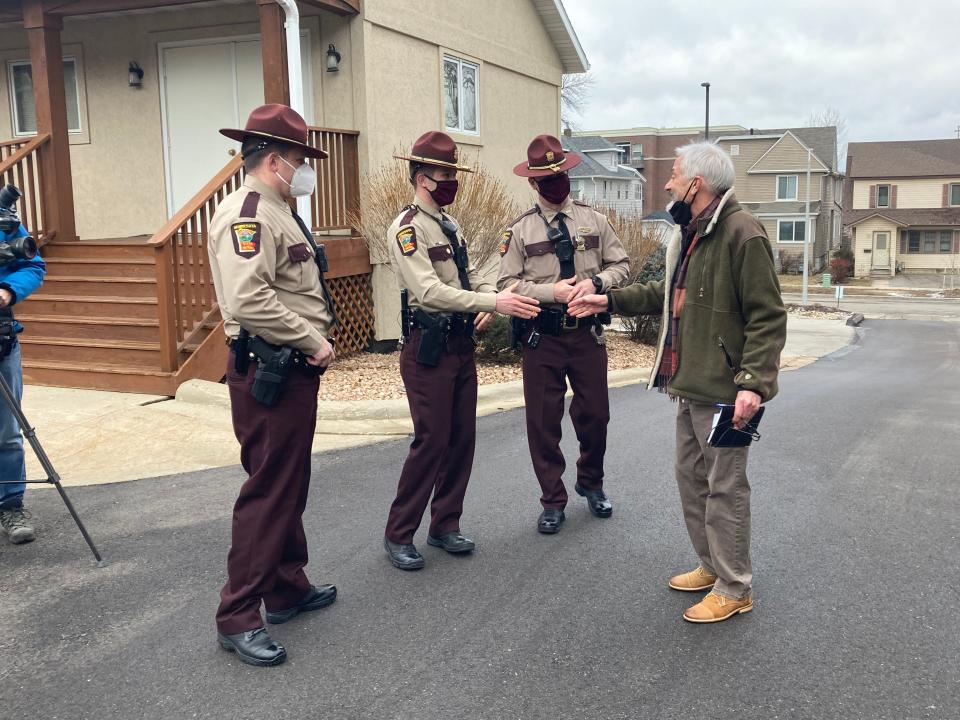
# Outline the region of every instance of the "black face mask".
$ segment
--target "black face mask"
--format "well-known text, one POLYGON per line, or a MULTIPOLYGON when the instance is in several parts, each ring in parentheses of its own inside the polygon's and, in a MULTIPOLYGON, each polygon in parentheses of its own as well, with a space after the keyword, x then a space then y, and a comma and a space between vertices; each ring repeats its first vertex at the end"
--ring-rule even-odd
POLYGON ((543 198, 554 205, 562 205, 570 193, 570 179, 568 173, 560 173, 562 174, 546 177, 536 181, 538 192, 543 198))
POLYGON ((693 183, 692 180, 682 200, 678 201, 674 201, 668 206, 667 210, 673 219, 675 223, 683 227, 687 226, 693 218, 691 205, 696 196, 696 192, 690 203, 685 202, 693 183))

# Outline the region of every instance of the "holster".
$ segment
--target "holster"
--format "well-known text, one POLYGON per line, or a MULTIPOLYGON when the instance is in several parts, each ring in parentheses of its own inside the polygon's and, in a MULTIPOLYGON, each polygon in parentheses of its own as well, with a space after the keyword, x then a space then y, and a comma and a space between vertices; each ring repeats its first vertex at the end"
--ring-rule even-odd
POLYGON ((254 398, 268 407, 273 407, 278 403, 284 386, 288 380, 292 366, 292 359, 293 349, 284 345, 260 363, 255 373, 251 393, 254 398))
POLYGON ((449 328, 449 321, 444 315, 432 316, 420 309, 416 309, 413 316, 417 324, 421 329, 421 334, 417 352, 417 362, 430 367, 435 367, 439 365, 441 356, 446 347, 449 328))
POLYGON ((245 376, 248 370, 250 358, 249 349, 250 333, 246 329, 241 327, 238 335, 232 346, 234 353, 234 369, 237 374, 245 376))
POLYGON ((0 360, 6 359, 10 354, 18 341, 14 318, 12 312, 9 308, 0 309, 0 360))

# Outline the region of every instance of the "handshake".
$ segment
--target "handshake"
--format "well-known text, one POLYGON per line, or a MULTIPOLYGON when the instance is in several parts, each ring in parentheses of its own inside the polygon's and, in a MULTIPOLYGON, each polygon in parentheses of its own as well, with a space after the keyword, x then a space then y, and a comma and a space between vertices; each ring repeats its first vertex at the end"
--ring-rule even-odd
MULTIPOLYGON (((514 292, 520 284, 518 280, 508 288, 496 294, 496 312, 502 314, 524 319, 531 319, 540 313, 539 301, 514 292)), ((477 314, 474 325, 477 331, 484 331, 493 319, 494 313, 488 312, 482 312, 477 314)))

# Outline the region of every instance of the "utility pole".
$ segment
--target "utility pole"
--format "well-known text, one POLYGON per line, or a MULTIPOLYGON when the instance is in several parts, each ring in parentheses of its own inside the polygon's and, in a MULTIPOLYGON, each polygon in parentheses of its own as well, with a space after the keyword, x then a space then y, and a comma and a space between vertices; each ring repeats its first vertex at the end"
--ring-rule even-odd
MULTIPOLYGON (((705 114, 704 137, 705 142, 709 139, 709 100, 710 82, 703 82, 700 86, 705 88, 705 114)), ((957 137, 960 137, 959 133, 957 137)))
POLYGON ((802 299, 801 304, 805 307, 808 303, 809 248, 810 226, 810 192, 811 170, 811 158, 812 150, 808 147, 808 153, 806 177, 806 198, 805 209, 804 230, 802 292, 802 299))

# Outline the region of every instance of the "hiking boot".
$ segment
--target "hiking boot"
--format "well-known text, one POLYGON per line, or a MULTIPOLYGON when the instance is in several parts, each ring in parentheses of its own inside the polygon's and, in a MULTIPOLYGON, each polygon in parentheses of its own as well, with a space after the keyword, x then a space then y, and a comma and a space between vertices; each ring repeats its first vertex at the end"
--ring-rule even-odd
POLYGON ((735 615, 750 612, 753 608, 751 595, 738 600, 726 597, 715 592, 710 592, 701 602, 685 611, 682 618, 693 623, 713 623, 723 621, 735 615))
POLYGON ((671 589, 687 592, 695 592, 705 590, 712 588, 718 577, 708 573, 699 565, 695 570, 673 576, 668 583, 671 589))
POLYGON ((7 535, 11 543, 16 544, 28 543, 36 539, 36 535, 31 514, 21 506, 8 508, 0 510, 0 527, 7 535))

